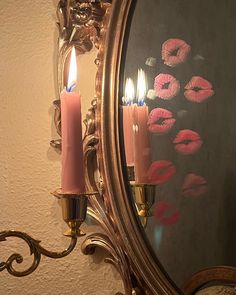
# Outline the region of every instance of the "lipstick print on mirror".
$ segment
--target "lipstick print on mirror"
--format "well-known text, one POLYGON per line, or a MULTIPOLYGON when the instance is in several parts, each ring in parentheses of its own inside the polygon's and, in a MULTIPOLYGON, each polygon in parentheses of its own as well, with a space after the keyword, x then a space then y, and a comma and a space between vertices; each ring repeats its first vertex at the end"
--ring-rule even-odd
POLYGON ((185 178, 184 183, 182 187, 182 194, 187 197, 198 197, 203 195, 207 193, 208 192, 208 188, 207 181, 201 176, 197 175, 193 173, 189 173, 185 178))
POLYGON ((162 58, 165 64, 171 67, 174 67, 186 61, 187 58, 191 49, 190 45, 187 44, 184 40, 178 39, 169 39, 163 43, 162 48, 162 58))
POLYGON ((182 130, 178 133, 173 142, 175 145, 175 149, 180 153, 185 155, 189 155, 193 154, 198 151, 201 147, 203 143, 201 139, 199 134, 197 132, 187 129, 183 130, 182 130))
POLYGON ((148 170, 148 179, 150 183, 158 185, 165 183, 171 179, 175 174, 176 173, 176 169, 172 162, 167 160, 160 160, 152 163, 148 170))
POLYGON ((212 84, 207 80, 199 76, 194 76, 187 84, 185 87, 186 92, 185 90, 184 94, 187 100, 188 99, 190 101, 200 103, 204 101, 210 97, 214 95, 214 91, 212 88, 212 84))
POLYGON ((155 79, 154 86, 155 91, 157 96, 162 99, 166 100, 170 100, 171 99, 177 95, 180 89, 180 84, 178 80, 174 77, 172 75, 166 74, 160 73, 162 74, 157 75, 155 79))
POLYGON ((154 216, 157 222, 162 225, 167 226, 173 225, 177 223, 179 221, 180 217, 180 212, 175 207, 175 206, 168 202, 164 201, 160 201, 154 210, 154 216))
POLYGON ((163 134, 168 132, 172 127, 175 124, 176 120, 173 116, 172 112, 171 112, 168 110, 161 108, 156 108, 152 110, 149 115, 147 125, 148 123, 148 130, 152 133, 163 134))

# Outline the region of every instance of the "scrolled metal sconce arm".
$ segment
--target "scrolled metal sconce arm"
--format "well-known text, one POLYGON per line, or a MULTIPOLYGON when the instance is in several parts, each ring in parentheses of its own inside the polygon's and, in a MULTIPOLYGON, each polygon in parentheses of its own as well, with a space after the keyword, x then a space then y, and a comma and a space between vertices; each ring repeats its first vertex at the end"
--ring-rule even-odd
POLYGON ((13 230, 0 232, 0 242, 6 241, 10 237, 18 238, 24 241, 28 246, 30 250, 30 255, 33 255, 33 261, 30 266, 26 270, 20 271, 16 270, 13 264, 15 262, 21 264, 24 260, 22 255, 18 253, 14 253, 8 258, 6 262, 0 262, 0 272, 6 269, 8 273, 14 276, 19 277, 27 276, 36 270, 40 262, 42 255, 50 258, 57 259, 62 258, 70 254, 74 249, 76 245, 78 237, 86 235, 80 230, 80 226, 86 218, 87 206, 87 200, 90 195, 95 195, 95 193, 74 195, 70 194, 63 194, 57 191, 53 193, 56 197, 60 199, 62 210, 63 219, 68 225, 70 229, 63 235, 70 237, 71 241, 70 242, 69 247, 61 252, 50 251, 41 246, 41 241, 35 239, 23 232, 13 230))
POLYGON ((61 252, 57 252, 49 251, 40 245, 41 241, 35 239, 23 232, 15 231, 4 231, 0 233, 0 242, 5 241, 10 237, 18 238, 24 241, 28 246, 30 250, 30 255, 34 256, 32 264, 26 270, 20 271, 16 270, 13 264, 15 262, 19 264, 23 262, 24 258, 21 254, 17 253, 12 254, 5 262, 0 262, 0 272, 6 269, 8 273, 16 277, 21 277, 26 276, 30 274, 36 270, 39 265, 42 255, 50 258, 57 259, 62 258, 70 254, 74 249, 77 243, 77 237, 72 235, 68 248, 61 252))

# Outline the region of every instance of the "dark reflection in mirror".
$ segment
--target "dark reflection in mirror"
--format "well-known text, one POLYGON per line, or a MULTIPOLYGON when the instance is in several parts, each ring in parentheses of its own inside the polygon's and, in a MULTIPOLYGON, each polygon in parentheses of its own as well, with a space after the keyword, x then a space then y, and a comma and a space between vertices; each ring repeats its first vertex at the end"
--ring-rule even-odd
POLYGON ((124 144, 126 153, 127 164, 139 214, 145 227, 146 234, 158 258, 174 281, 180 286, 197 271, 207 267, 219 265, 236 265, 236 237, 235 233, 236 221, 235 213, 236 203, 236 129, 235 119, 236 101, 235 90, 236 64, 236 16, 236 2, 232 0, 138 0, 132 20, 124 62, 124 72, 121 80, 126 81, 122 95, 124 144), (141 190, 148 191, 148 199, 137 197, 141 190))

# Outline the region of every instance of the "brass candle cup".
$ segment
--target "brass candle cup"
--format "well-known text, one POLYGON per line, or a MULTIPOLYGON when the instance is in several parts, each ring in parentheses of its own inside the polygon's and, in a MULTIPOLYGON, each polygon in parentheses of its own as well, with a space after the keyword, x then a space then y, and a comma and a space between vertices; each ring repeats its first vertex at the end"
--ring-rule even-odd
POLYGON ((85 234, 80 228, 81 224, 84 222, 86 218, 87 208, 88 197, 99 193, 93 192, 77 194, 71 193, 62 193, 60 189, 56 191, 52 194, 59 199, 62 209, 62 215, 63 219, 67 224, 69 226, 69 230, 67 230, 64 234, 65 236, 72 237, 80 237, 85 235, 85 234))
POLYGON ((131 185, 135 200, 138 211, 138 215, 141 217, 148 217, 152 216, 152 214, 150 210, 155 202, 156 186, 155 184, 136 184, 135 182, 131 181, 130 183, 131 185))

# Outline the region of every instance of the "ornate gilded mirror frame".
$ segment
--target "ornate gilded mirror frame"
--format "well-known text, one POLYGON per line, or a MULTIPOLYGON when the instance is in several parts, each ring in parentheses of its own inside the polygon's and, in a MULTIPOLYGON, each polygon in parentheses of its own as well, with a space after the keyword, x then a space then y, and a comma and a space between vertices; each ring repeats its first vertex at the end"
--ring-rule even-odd
POLYGON ((134 277, 137 285, 133 287, 133 294, 181 294, 182 292, 175 287, 168 277, 164 270, 155 257, 144 238, 142 227, 137 218, 133 207, 128 196, 128 188, 124 178, 125 173, 122 167, 119 133, 119 109, 118 100, 122 53, 125 32, 131 8, 135 1, 129 0, 115 0, 112 4, 112 10, 109 27, 104 46, 107 49, 104 53, 102 81, 97 93, 101 94, 101 119, 100 132, 101 144, 99 154, 103 157, 100 161, 102 169, 102 174, 104 178, 104 198, 110 200, 112 212, 122 244, 122 248, 130 262, 131 271, 130 275, 134 277))

